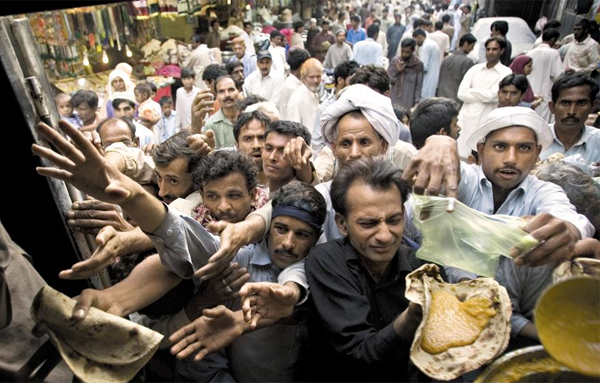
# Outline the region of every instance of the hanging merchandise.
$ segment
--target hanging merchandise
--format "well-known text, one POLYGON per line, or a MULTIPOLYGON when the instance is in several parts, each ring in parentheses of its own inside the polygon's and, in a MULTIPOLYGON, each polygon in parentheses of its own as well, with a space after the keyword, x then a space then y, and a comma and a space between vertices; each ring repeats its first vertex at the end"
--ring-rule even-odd
POLYGON ((121 51, 121 46, 118 31, 117 33, 117 28, 114 15, 114 8, 110 6, 107 10, 109 18, 110 27, 112 36, 116 43, 117 47, 118 50, 121 51))
POLYGON ((145 0, 141 0, 139 1, 134 1, 132 2, 137 12, 137 14, 136 18, 139 20, 143 20, 148 18, 149 16, 149 11, 147 3, 145 0))
POLYGON ((151 17, 155 17, 159 15, 160 13, 159 5, 158 0, 147 0, 147 3, 149 15, 151 17))

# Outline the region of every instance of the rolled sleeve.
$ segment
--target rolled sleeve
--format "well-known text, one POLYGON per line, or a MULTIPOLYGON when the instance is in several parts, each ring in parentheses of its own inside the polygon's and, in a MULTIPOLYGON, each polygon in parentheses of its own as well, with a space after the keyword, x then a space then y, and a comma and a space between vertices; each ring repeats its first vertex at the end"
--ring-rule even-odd
POLYGON ((305 290, 300 301, 296 305, 300 305, 307 301, 308 298, 309 288, 305 270, 305 260, 296 263, 289 266, 280 273, 278 277, 278 283, 282 285, 288 282, 292 282, 296 283, 299 287, 305 290))

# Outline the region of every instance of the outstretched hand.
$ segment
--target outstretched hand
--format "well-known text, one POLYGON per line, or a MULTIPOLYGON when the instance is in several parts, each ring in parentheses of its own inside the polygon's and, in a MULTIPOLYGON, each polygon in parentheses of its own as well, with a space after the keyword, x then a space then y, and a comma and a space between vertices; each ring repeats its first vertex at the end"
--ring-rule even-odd
POLYGON ((87 199, 89 200, 80 201, 73 203, 71 209, 67 211, 67 224, 74 230, 89 234, 98 234, 101 229, 109 225, 120 231, 127 231, 135 228, 125 220, 118 209, 118 206, 94 199, 87 199))
POLYGON ((243 305, 242 309, 245 321, 250 323, 250 330, 255 329, 260 321, 266 319, 275 321, 291 315, 293 310, 299 299, 300 295, 299 289, 288 285, 266 282, 259 282, 255 283, 246 283, 239 292, 243 300, 243 305))
POLYGON ((241 317, 241 312, 235 313, 223 306, 217 306, 216 308, 204 310, 203 315, 188 325, 183 327, 172 335, 168 340, 174 345, 171 349, 171 354, 176 355, 178 359, 184 359, 198 351, 197 355, 193 358, 195 362, 199 362, 208 354, 223 348, 229 345, 244 332, 244 323, 241 317))

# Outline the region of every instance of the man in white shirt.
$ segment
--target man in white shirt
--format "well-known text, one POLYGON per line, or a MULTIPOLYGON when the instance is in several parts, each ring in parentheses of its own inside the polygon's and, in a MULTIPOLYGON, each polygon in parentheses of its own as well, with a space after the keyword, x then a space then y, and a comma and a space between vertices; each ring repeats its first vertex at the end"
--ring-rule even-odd
POLYGON ((258 65, 257 70, 249 75, 246 79, 243 86, 244 92, 247 96, 256 95, 264 98, 276 106, 278 104, 284 80, 283 75, 277 72, 272 68, 273 60, 271 54, 266 50, 262 50, 257 53, 258 65))
POLYGON ((187 129, 191 126, 192 108, 193 102, 200 89, 194 85, 196 78, 193 68, 183 68, 181 74, 181 80, 183 84, 176 92, 176 108, 178 121, 177 124, 177 132, 183 129, 187 129))
POLYGON ((191 39, 191 43, 192 49, 189 60, 187 66, 192 67, 194 71, 196 80, 195 85, 197 87, 201 90, 204 89, 208 89, 202 78, 203 72, 206 67, 214 62, 213 58, 211 57, 210 50, 206 44, 203 44, 202 38, 198 35, 194 35, 191 39))
POLYGON ((345 42, 346 38, 346 29, 339 29, 336 34, 336 43, 329 48, 326 55, 324 63, 324 67, 328 69, 333 69, 343 62, 348 60, 352 60, 353 56, 352 50, 349 45, 345 42))
POLYGON ((537 114, 549 123, 554 122, 554 117, 549 108, 548 104, 552 97, 551 90, 554 83, 563 72, 563 64, 558 51, 554 47, 560 35, 558 29, 546 29, 542 36, 543 43, 526 54, 531 57, 534 64, 532 71, 528 78, 534 93, 542 95, 543 99, 541 103, 535 110, 537 114))
POLYGON ((575 25, 573 30, 574 34, 574 41, 570 45, 564 59, 564 67, 566 71, 570 69, 589 75, 597 68, 600 60, 598 43, 589 36, 590 27, 591 29, 590 23, 587 19, 583 19, 575 25))
POLYGON ((301 79, 302 83, 291 96, 288 103, 286 115, 286 119, 292 121, 301 123, 311 131, 313 131, 317 110, 319 106, 319 93, 318 93, 322 78, 322 74, 323 68, 321 62, 315 58, 310 58, 302 65, 301 72, 301 79))
POLYGON ((368 28, 367 35, 367 39, 355 43, 353 48, 354 60, 363 65, 375 65, 382 66, 383 54, 383 50, 382 45, 376 42, 379 32, 379 25, 373 24, 368 28))
POLYGON ((436 31, 432 33, 430 33, 428 37, 432 40, 437 43, 440 49, 441 61, 448 54, 450 45, 450 40, 448 35, 442 31, 444 25, 443 21, 439 21, 435 23, 435 27, 436 31))
POLYGON ((459 87, 457 96, 463 103, 458 119, 458 124, 463 128, 463 133, 458 139, 459 149, 459 153, 462 158, 467 158, 471 151, 466 143, 466 137, 470 137, 475 130, 482 125, 491 111, 497 107, 498 101, 498 87, 501 80, 508 75, 512 74, 512 70, 500 63, 500 58, 506 45, 505 39, 493 37, 485 42, 487 63, 475 64, 465 75, 459 87))
POLYGON ((281 90, 279 100, 277 107, 280 114, 280 119, 284 120, 287 119, 286 114, 289 100, 292 94, 299 88, 302 83, 300 79, 300 70, 305 61, 309 59, 310 55, 308 51, 304 49, 295 49, 291 51, 290 50, 287 61, 290 68, 290 74, 286 77, 281 90))
POLYGON ((268 50, 271 56, 272 60, 272 66, 273 70, 283 76, 285 75, 285 71, 286 55, 285 48, 282 47, 284 37, 282 33, 277 30, 273 30, 270 35, 270 44, 268 50))
POLYGON ((440 54, 440 50, 437 44, 428 38, 426 30, 421 29, 416 29, 413 33, 413 37, 416 41, 419 47, 418 56, 423 64, 424 73, 421 94, 421 99, 423 100, 435 96, 438 83, 441 64, 442 59, 440 54))

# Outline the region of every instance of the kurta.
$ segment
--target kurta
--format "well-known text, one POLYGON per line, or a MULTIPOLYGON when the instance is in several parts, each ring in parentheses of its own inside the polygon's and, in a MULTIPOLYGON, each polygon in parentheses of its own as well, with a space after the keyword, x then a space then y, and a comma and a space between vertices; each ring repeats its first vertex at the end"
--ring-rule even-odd
POLYGON ((301 84, 290 97, 287 108, 286 115, 286 119, 292 121, 301 123, 312 133, 316 120, 316 115, 319 104, 319 98, 318 94, 310 90, 305 84, 301 84))
POLYGON ((387 56, 390 61, 394 58, 399 47, 402 36, 405 31, 405 27, 401 24, 392 24, 389 28, 386 34, 386 38, 388 43, 388 47, 387 56))
POLYGON ((293 33, 291 37, 290 46, 291 47, 298 47, 302 49, 305 49, 304 43, 302 39, 302 35, 298 33, 294 32, 293 33))
POLYGON ((346 43, 344 41, 341 45, 337 44, 332 45, 327 52, 323 66, 328 69, 334 69, 340 64, 345 61, 350 60, 353 58, 352 48, 346 43))
POLYGON ((329 32, 327 33, 321 32, 316 34, 313 39, 311 43, 313 52, 314 52, 313 56, 323 63, 327 50, 323 49, 323 44, 326 40, 331 46, 335 45, 335 39, 334 35, 329 32))
POLYGON ((462 105, 462 101, 459 100, 457 96, 459 86, 468 70, 475 64, 462 50, 457 49, 442 61, 440 70, 440 74, 436 96, 450 98, 462 105))
POLYGON ((471 135, 475 129, 481 126, 491 111, 497 107, 499 83, 503 78, 512 73, 511 69, 498 62, 493 68, 487 68, 487 63, 481 63, 473 66, 466 74, 459 87, 458 94, 458 98, 464 102, 458 116, 458 123, 462 130, 458 139, 459 153, 461 157, 466 158, 471 153, 471 149, 467 146, 466 141, 471 135))
POLYGON ((206 44, 202 44, 192 51, 190 56, 189 61, 186 66, 192 67, 194 71, 196 80, 194 85, 202 90, 207 88, 206 84, 202 78, 203 73, 206 67, 214 62, 213 58, 211 57, 210 50, 206 44))
POLYGON ((277 105, 280 115, 280 120, 287 120, 286 116, 288 103, 291 96, 302 84, 302 82, 295 75, 291 74, 285 79, 280 94, 279 101, 277 105))
POLYGON ((598 43, 589 36, 582 42, 575 40, 570 44, 564 60, 564 66, 565 70, 572 69, 590 76, 592 71, 598 67, 598 63, 600 59, 598 49, 598 43))
POLYGON ((258 69, 245 79, 243 88, 246 95, 256 95, 264 98, 276 106, 278 105, 281 90, 284 80, 283 76, 277 72, 272 68, 269 74, 265 77, 263 77, 261 71, 258 69))
POLYGON ((361 65, 375 65, 382 66, 383 54, 383 50, 381 45, 371 38, 367 38, 366 40, 360 41, 355 44, 353 48, 354 60, 361 65))
POLYGON ((432 40, 430 38, 426 38, 419 50, 418 55, 419 58, 423 64, 424 72, 421 96, 422 99, 426 99, 435 96, 439 77, 441 63, 442 59, 441 59, 439 46, 432 40))
POLYGON ((433 41, 437 43, 437 44, 440 49, 440 55, 442 61, 445 57, 445 53, 449 51, 450 41, 448 35, 443 32, 439 30, 437 31, 428 35, 428 37, 432 39, 433 41))
POLYGON ((390 76, 391 90, 390 95, 393 104, 397 104, 409 110, 421 100, 421 91, 423 79, 423 64, 414 53, 406 63, 403 71, 398 71, 396 64, 402 60, 401 56, 396 56, 391 62, 388 69, 388 73, 390 76))
POLYGON ((551 89, 555 81, 563 72, 563 64, 557 49, 552 48, 547 44, 543 43, 538 47, 528 52, 527 55, 531 57, 533 62, 533 70, 528 79, 535 94, 539 94, 543 96, 543 101, 535 110, 538 115, 543 118, 549 123, 554 122, 554 115, 549 111, 548 103, 551 99, 551 89))

